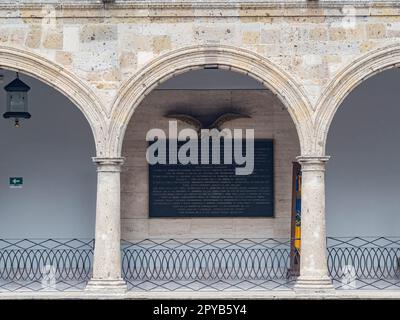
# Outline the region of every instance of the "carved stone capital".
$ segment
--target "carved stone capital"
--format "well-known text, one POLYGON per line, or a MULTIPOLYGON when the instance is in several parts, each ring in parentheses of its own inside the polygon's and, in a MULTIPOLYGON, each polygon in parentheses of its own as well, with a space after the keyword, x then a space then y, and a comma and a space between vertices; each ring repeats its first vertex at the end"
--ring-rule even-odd
POLYGON ((92 159, 94 163, 96 163, 98 172, 120 172, 125 159, 122 157, 115 157, 111 158, 101 157, 93 157, 92 159))
POLYGON ((302 172, 307 171, 325 171, 325 167, 327 162, 330 158, 329 156, 300 156, 296 158, 297 160, 301 165, 302 172))

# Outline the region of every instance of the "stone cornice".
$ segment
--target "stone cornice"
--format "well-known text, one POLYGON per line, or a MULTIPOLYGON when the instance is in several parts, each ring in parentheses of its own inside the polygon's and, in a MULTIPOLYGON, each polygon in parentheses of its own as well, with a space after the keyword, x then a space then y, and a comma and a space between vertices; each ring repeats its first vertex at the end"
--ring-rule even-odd
POLYGON ((219 2, 206 2, 184 1, 180 2, 160 1, 125 1, 112 4, 104 4, 99 1, 60 2, 56 1, 52 3, 18 3, 12 2, 0 4, 0 18, 41 18, 48 15, 48 10, 55 10, 57 18, 129 18, 194 17, 283 17, 291 17, 344 16, 343 7, 355 7, 354 16, 400 16, 400 1, 316 1, 305 1, 241 1, 219 2))

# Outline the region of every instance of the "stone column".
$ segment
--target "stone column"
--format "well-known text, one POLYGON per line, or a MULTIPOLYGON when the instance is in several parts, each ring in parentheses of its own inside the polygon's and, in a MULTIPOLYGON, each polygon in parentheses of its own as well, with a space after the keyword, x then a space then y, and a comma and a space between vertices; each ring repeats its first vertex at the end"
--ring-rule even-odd
POLYGON ((124 158, 92 158, 97 165, 98 178, 97 185, 97 199, 94 254, 93 271, 93 275, 86 288, 86 291, 91 292, 122 293, 126 291, 126 284, 121 275, 121 253, 120 208, 120 171, 124 158))
POLYGON ((330 158, 326 156, 321 157, 315 156, 301 156, 296 159, 301 164, 302 176, 302 190, 301 194, 302 198, 301 211, 301 241, 300 264, 300 275, 295 286, 295 290, 303 290, 319 292, 326 291, 332 292, 333 288, 330 277, 328 276, 326 246, 325 207, 325 164, 330 158))

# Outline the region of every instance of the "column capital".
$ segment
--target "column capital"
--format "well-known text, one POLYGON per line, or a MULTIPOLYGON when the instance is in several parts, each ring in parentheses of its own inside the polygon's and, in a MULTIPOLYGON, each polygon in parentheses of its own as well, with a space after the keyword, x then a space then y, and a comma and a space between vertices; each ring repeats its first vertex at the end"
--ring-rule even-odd
POLYGON ((323 171, 325 170, 325 166, 327 162, 330 158, 329 156, 298 156, 296 159, 301 165, 303 173, 305 171, 323 171))
POLYGON ((97 171, 108 172, 118 172, 121 170, 121 166, 123 165, 125 158, 121 157, 93 157, 92 159, 94 163, 96 163, 97 167, 97 171))
POLYGON ((330 158, 330 156, 298 156, 296 158, 299 163, 326 163, 330 158))

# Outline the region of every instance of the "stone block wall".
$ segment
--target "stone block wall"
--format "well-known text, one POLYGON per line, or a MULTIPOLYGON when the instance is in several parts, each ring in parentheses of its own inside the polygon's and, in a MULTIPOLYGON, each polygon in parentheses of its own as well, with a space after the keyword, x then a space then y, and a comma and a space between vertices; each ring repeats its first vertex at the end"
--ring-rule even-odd
MULTIPOLYGON (((232 238, 266 238, 270 237, 281 238, 289 238, 290 231, 292 162, 300 153, 297 134, 291 117, 282 104, 269 90, 154 90, 141 104, 136 111, 128 126, 123 146, 123 155, 126 159, 121 178, 122 234, 122 239, 167 238, 219 238, 223 237, 232 238), (167 113, 179 111, 197 115, 208 114, 216 114, 231 107, 242 112, 250 115, 251 119, 239 119, 226 123, 226 128, 236 128, 240 129, 255 128, 255 138, 269 138, 274 139, 275 185, 275 218, 148 218, 148 167, 145 157, 147 144, 145 137, 148 130, 154 128, 160 128, 168 132, 168 119, 162 117, 167 113)), ((179 123, 179 129, 187 127, 184 123, 179 123)))
POLYGON ((386 1, 384 5, 375 1, 348 1, 348 5, 340 1, 322 2, 317 6, 305 1, 289 2, 286 6, 274 5, 274 1, 256 5, 249 1, 232 1, 223 6, 215 4, 185 1, 184 5, 165 0, 163 6, 133 1, 120 1, 106 8, 97 1, 88 2, 70 1, 62 3, 24 0, 16 4, 12 1, 3 1, 0 5, 0 45, 20 48, 37 53, 77 75, 91 86, 109 111, 121 85, 147 63, 166 52, 192 45, 227 45, 248 49, 268 59, 292 75, 304 89, 311 102, 315 103, 325 87, 340 70, 360 56, 375 49, 400 42, 400 8, 395 5, 396 1, 386 1))

